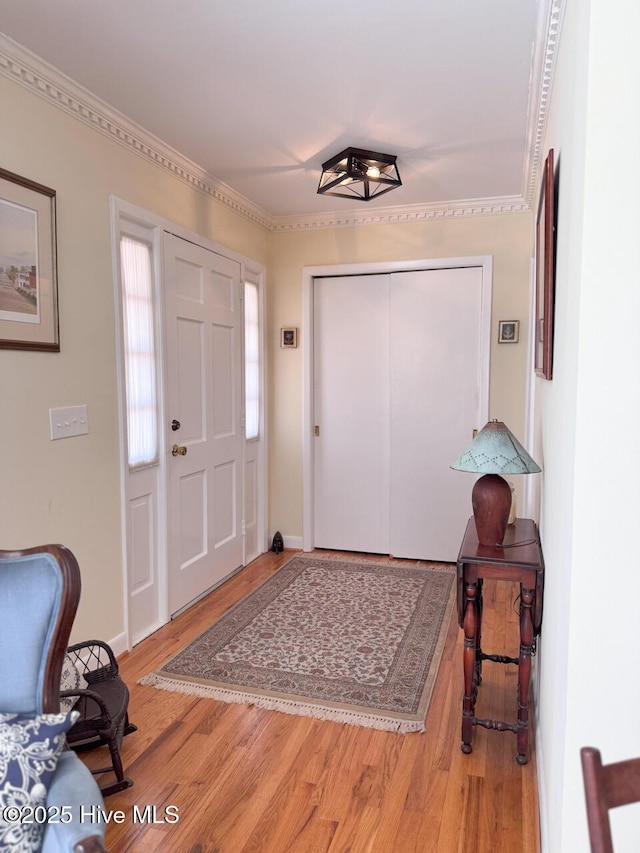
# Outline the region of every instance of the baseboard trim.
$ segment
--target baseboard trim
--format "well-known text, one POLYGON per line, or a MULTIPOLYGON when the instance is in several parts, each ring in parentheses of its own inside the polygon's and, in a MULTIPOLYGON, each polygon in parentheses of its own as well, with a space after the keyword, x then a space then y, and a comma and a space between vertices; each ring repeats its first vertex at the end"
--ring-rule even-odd
POLYGON ((116 657, 129 650, 128 636, 126 632, 123 632, 108 642, 112 649, 116 657))
POLYGON ((547 791, 546 780, 544 769, 543 750, 539 725, 536 728, 536 761, 538 792, 538 805, 539 813, 541 853, 549 853, 548 838, 548 824, 547 791))
POLYGON ((302 550, 303 546, 303 538, 300 536, 293 536, 283 535, 284 548, 291 549, 302 550))
POLYGON ((539 716, 538 700, 540 685, 540 672, 538 666, 539 658, 536 658, 536 664, 534 672, 531 705, 530 724, 534 733, 535 743, 538 809, 540 844, 541 853, 550 853, 548 845, 548 823, 547 790, 545 779, 542 737, 539 716))

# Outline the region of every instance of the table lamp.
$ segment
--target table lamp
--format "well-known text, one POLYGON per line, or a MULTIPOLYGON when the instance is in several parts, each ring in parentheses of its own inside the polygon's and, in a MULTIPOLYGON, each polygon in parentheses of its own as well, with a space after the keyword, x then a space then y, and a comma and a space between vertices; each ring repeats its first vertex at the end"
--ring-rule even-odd
POLYGON ((472 505, 479 544, 489 546, 501 546, 504 538, 511 504, 511 488, 501 474, 524 474, 541 472, 540 468, 509 430, 504 423, 493 419, 477 434, 469 445, 450 467, 456 470, 484 474, 475 483, 472 492, 472 505))

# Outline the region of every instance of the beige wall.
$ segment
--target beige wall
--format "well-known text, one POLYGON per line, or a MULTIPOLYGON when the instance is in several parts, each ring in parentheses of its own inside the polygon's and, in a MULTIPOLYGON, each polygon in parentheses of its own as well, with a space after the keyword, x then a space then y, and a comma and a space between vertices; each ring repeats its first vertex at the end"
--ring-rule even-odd
POLYGON ((494 264, 491 361, 490 416, 504 420, 520 439, 524 439, 530 272, 533 227, 531 214, 436 220, 418 223, 368 226, 282 233, 272 235, 269 269, 269 363, 270 485, 270 534, 279 529, 285 536, 302 537, 302 350, 282 350, 279 346, 280 326, 302 326, 302 269, 307 266, 485 255, 492 255, 494 264), (520 342, 516 345, 497 345, 498 321, 502 319, 520 319, 520 342))
POLYGON ((264 263, 267 259, 268 233, 14 83, 0 77, 3 131, 0 135, 0 162, 4 168, 57 190, 58 262, 61 350, 59 354, 0 350, 0 448, 0 547, 17 548, 59 541, 75 552, 82 570, 83 592, 73 638, 112 638, 124 631, 121 542, 118 413, 115 350, 115 326, 108 195, 113 194, 264 263), (50 407, 87 403, 90 430, 87 436, 50 442, 47 411, 50 407))

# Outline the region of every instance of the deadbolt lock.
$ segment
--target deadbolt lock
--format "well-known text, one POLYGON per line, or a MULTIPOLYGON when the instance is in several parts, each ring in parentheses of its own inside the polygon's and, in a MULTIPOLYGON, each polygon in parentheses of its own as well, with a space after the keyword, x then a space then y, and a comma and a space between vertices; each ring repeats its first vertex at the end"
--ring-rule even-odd
POLYGON ((171 449, 172 456, 185 456, 187 453, 187 446, 181 446, 174 444, 171 449))

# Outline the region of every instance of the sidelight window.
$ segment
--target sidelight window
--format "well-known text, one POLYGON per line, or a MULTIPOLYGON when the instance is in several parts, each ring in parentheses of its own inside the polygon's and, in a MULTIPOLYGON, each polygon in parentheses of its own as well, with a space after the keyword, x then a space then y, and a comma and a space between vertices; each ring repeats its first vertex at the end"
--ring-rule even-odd
POLYGON ((128 468, 133 469, 156 464, 158 460, 156 358, 155 345, 152 265, 151 244, 123 234, 120 239, 121 279, 123 312, 128 451, 128 468))
POLYGON ((260 392, 260 355, 259 302, 258 285, 248 282, 244 285, 245 299, 245 434, 247 440, 259 438, 260 392))

